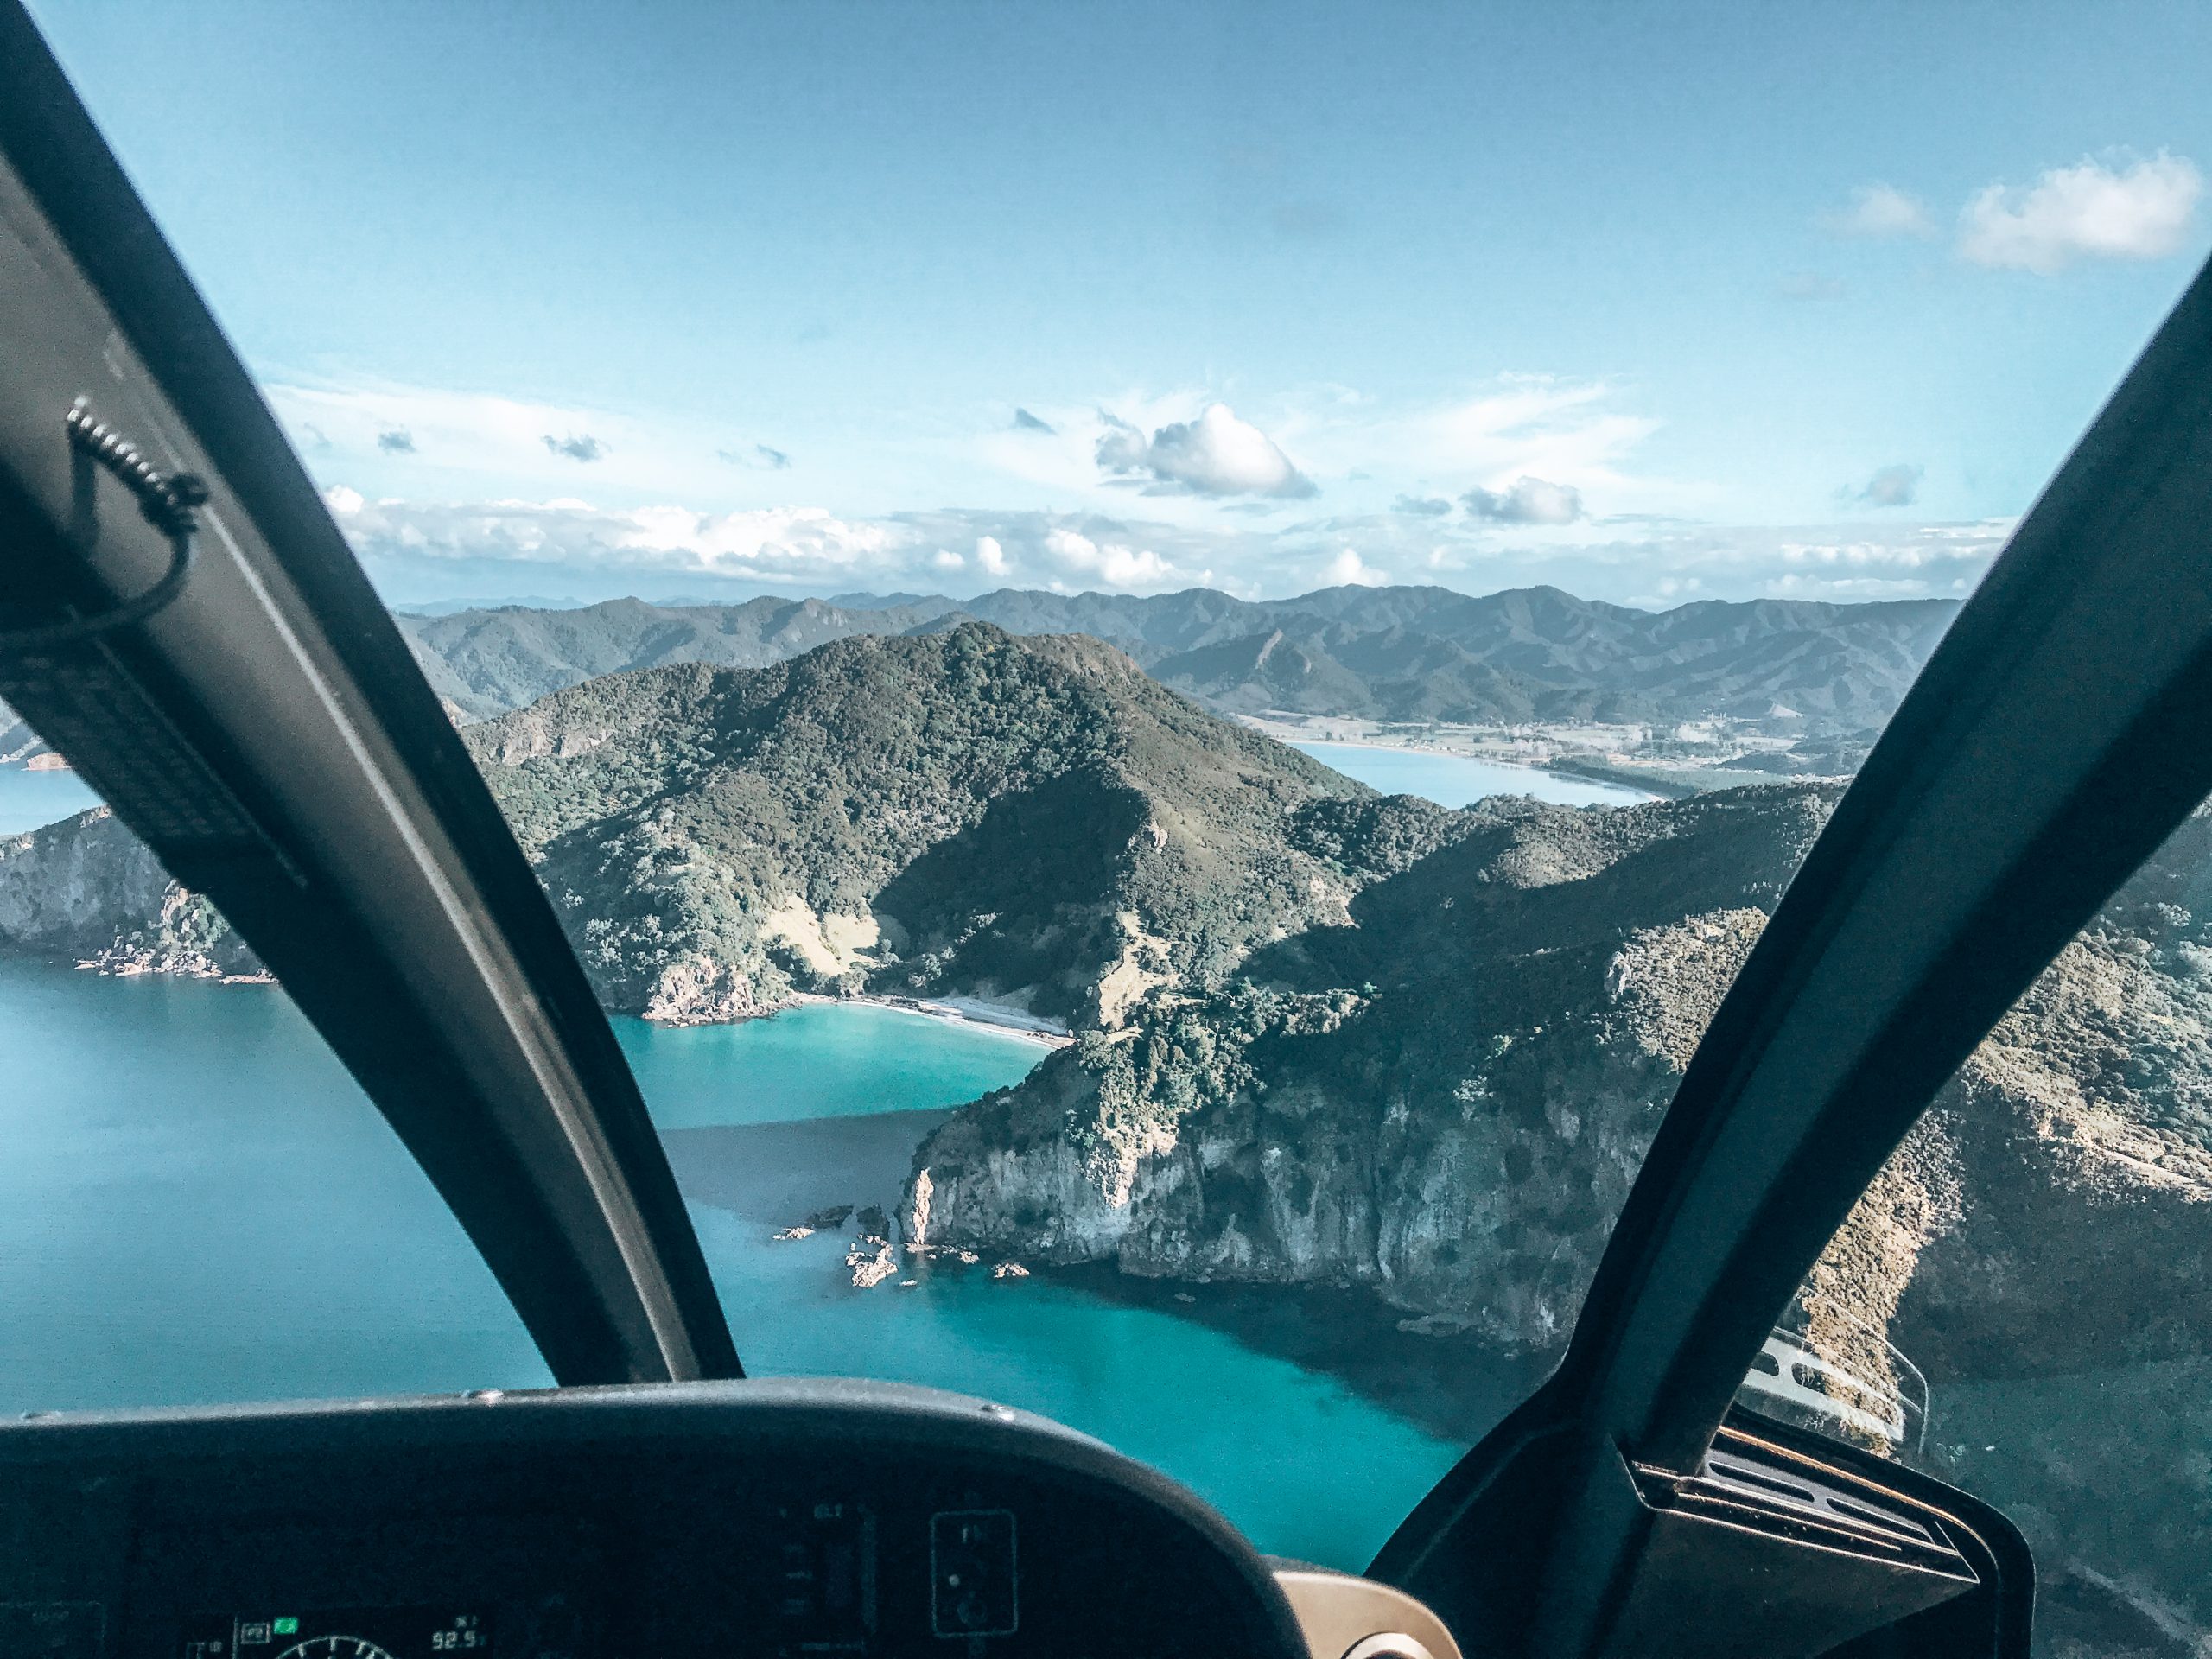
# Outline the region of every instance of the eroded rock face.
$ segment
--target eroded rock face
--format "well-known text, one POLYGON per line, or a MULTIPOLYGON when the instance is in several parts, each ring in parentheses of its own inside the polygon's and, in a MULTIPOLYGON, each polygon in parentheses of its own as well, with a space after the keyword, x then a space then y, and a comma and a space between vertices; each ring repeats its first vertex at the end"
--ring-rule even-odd
POLYGON ((1154 992, 1118 1033, 1091 1033, 1025 1080, 950 1119, 918 1152, 908 1208, 937 1240, 1061 1263, 1105 1262, 1147 1276, 1367 1284, 1428 1330, 1476 1331, 1515 1347, 1546 1347, 1563 1339, 1658 1121, 1700 1035, 1764 923, 1765 909, 1824 818, 1833 791, 1768 789, 1605 815, 1523 805, 1496 810, 1461 839, 1424 850, 1351 902, 1349 927, 1315 930, 1251 959, 1249 982, 1207 998, 1154 992))
POLYGON ((941 1238, 1062 1264, 1107 1261, 1141 1276, 1366 1284, 1435 1330, 1476 1330, 1514 1345, 1547 1346, 1563 1337, 1694 1037, 1759 930, 1761 912, 1738 909, 1634 933, 1612 955, 1579 964, 1591 1007, 1538 1028, 1471 1033, 1461 1075, 1447 1090, 1389 1084, 1370 1094, 1325 1064, 1255 1062, 1252 1049, 1320 1047, 1369 1011, 1361 999, 1168 1012, 1116 1042, 1079 1044, 1044 1063, 1028 1083, 953 1118, 921 1147, 909 1192, 909 1223, 941 1238), (1118 1103, 1140 1089, 1173 1092, 1179 1058, 1226 1081, 1180 1114, 1135 1111, 1118 1103), (1258 1026, 1232 1055, 1194 1056, 1193 1025, 1210 1017, 1218 1027, 1258 1026))
MULTIPOLYGON (((1154 994, 1120 1033, 1092 1034, 945 1124, 918 1149, 914 1181, 932 1238, 1055 1262, 1107 1262, 1143 1276, 1367 1283, 1427 1330, 1474 1330, 1511 1345, 1545 1348, 1563 1340, 1666 1103, 1830 796, 1758 791, 1573 823, 1534 814, 1419 858, 1355 900, 1341 939, 1316 931, 1251 965, 1338 984, 1332 991, 1248 986, 1205 999, 1154 994)), ((1966 1065, 1861 1201, 1807 1284, 1813 1338, 1868 1379, 1891 1381, 1885 1336, 1947 1376, 2050 1372, 2202 1352, 2212 1307, 2212 949, 2197 914, 2212 923, 2212 821, 2196 820, 2053 965, 1966 1065)))
POLYGON ((31 832, 0 838, 0 944, 45 956, 64 957, 110 974, 163 973, 200 977, 265 977, 258 962, 207 901, 181 889, 142 843, 102 805, 31 832))

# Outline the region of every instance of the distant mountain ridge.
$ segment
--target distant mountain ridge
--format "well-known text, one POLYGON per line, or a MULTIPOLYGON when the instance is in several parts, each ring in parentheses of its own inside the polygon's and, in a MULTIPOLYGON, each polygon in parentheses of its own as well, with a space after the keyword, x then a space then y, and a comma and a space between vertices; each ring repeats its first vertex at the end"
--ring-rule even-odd
POLYGON ((1245 601, 1205 588, 1148 596, 1003 589, 963 601, 941 596, 842 594, 836 601, 760 598, 736 605, 662 606, 630 599, 559 612, 516 606, 397 618, 436 690, 465 717, 482 720, 601 674, 683 662, 763 667, 838 639, 863 635, 925 635, 980 620, 1015 635, 1084 633, 1118 647, 1157 680, 1227 713, 1263 711, 1476 724, 1584 721, 1674 721, 1719 715, 1812 734, 1862 732, 1885 722, 1958 609, 1954 600, 1912 600, 1843 605, 1798 601, 1700 601, 1656 613, 1582 599, 1545 586, 1474 597, 1433 587, 1339 587, 1281 601, 1245 601))

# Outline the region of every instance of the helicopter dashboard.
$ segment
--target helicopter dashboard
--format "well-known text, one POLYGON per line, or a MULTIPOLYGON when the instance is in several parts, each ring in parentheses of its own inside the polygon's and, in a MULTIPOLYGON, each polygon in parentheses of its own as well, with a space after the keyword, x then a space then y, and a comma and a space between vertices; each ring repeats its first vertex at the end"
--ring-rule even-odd
POLYGON ((0 1652, 67 1659, 591 1659, 627 1654, 1016 1659, 1032 1654, 1307 1656, 1298 1618, 1268 1563, 1205 1506, 1170 1482, 1083 1436, 1000 1405, 888 1384, 766 1380, 62 1417, 0 1427, 0 1652))

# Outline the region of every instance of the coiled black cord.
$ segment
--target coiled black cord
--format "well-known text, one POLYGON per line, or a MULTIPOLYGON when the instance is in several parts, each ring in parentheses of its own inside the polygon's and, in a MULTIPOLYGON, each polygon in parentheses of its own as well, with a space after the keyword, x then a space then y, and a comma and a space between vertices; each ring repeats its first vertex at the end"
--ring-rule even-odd
POLYGON ((145 518, 168 537, 173 553, 168 569, 158 581, 137 595, 95 613, 27 627, 0 627, 0 652, 66 645, 143 621, 168 605, 183 588, 194 558, 198 523, 195 511, 209 499, 205 481, 191 473, 166 477, 145 461, 135 446, 90 413, 87 401, 80 397, 65 416, 65 432, 73 454, 109 474, 131 493, 145 518))

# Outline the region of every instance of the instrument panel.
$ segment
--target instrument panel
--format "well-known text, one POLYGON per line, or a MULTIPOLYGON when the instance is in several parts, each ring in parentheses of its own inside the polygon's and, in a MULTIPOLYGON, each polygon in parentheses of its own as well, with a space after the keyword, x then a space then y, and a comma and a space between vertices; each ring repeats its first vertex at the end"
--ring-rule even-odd
POLYGON ((1227 1524, 1177 1485, 1082 1436, 1000 1406, 894 1385, 780 1381, 572 1390, 281 1408, 124 1414, 0 1426, 0 1659, 615 1659, 615 1656, 757 1655, 765 1659, 1014 1659, 1092 1654, 1306 1656, 1296 1619, 1268 1567, 1227 1524))
POLYGON ((281 1613, 257 1608, 242 1614, 194 1616, 185 1619, 175 1659, 398 1659, 401 1655, 491 1652, 494 1620, 480 1610, 454 1611, 443 1605, 429 1607, 349 1609, 281 1613))

